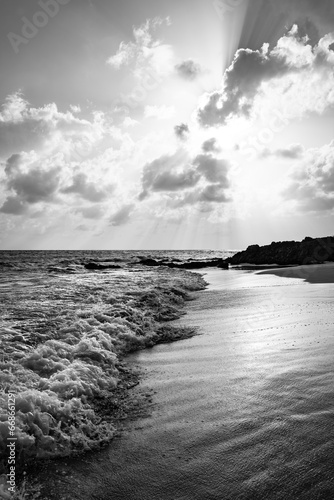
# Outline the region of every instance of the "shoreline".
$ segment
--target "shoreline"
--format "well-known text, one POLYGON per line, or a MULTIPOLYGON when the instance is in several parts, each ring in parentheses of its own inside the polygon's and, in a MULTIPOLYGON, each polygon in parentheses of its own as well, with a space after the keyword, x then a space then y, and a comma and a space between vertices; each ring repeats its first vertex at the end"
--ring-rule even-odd
MULTIPOLYGON (((137 391, 132 391, 140 382, 143 375, 127 364, 126 355, 120 359, 120 380, 116 389, 117 395, 113 395, 109 400, 97 402, 96 406, 97 414, 103 419, 107 417, 109 421, 115 428, 114 438, 119 438, 127 426, 137 419, 150 414, 150 406, 152 402, 151 394, 147 392, 143 394, 137 391)), ((334 283, 334 263, 327 264, 272 268, 259 271, 257 265, 247 271, 253 271, 255 275, 270 274, 287 278, 298 278, 313 283, 334 283)), ((41 460, 39 464, 27 469, 28 473, 32 472, 34 479, 42 474, 42 484, 49 476, 48 468, 54 464, 59 471, 54 476, 54 480, 59 482, 61 477, 67 478, 67 463, 81 457, 75 455, 53 460, 41 460), (35 466, 38 471, 36 477, 35 466), (43 478, 44 468, 45 480, 43 478)), ((176 338, 168 334, 149 347, 153 347, 159 343, 172 342, 185 339, 197 334, 190 328, 185 327, 182 334, 178 333, 176 338)), ((102 448, 86 452, 82 455, 82 459, 108 447, 110 443, 106 443, 102 448)), ((36 483, 33 479, 28 490, 32 495, 36 490, 36 483)), ((172 327, 169 333, 176 332, 177 328, 172 327)), ((180 317, 183 313, 181 305, 179 311, 180 317)), ((190 273, 204 277, 197 272, 190 273)), ((222 271, 218 272, 224 275, 226 271, 222 271)), ((167 329, 171 325, 167 322, 167 329)), ((234 270, 240 269, 238 265, 234 270)), ((46 496, 44 498, 56 498, 46 496)))
MULTIPOLYGON (((17 462, 17 480, 16 495, 12 498, 34 498, 37 493, 41 493, 43 499, 49 498, 50 470, 59 469, 59 473, 51 474, 55 485, 61 477, 67 478, 67 463, 80 457, 84 460, 88 455, 98 453, 109 445, 132 422, 140 417, 147 416, 152 402, 152 394, 150 390, 142 391, 136 389, 143 376, 142 370, 127 363, 127 356, 142 349, 149 349, 155 345, 182 340, 196 335, 196 329, 172 325, 175 319, 179 319, 184 313, 184 307, 186 302, 193 299, 193 293, 206 288, 207 284, 199 273, 192 273, 188 271, 160 270, 140 273, 140 275, 150 276, 152 282, 145 284, 144 289, 132 289, 128 290, 133 300, 123 323, 119 322, 117 313, 115 325, 121 329, 123 324, 131 326, 128 320, 139 315, 143 315, 141 323, 135 322, 134 327, 137 323, 141 328, 134 329, 131 337, 124 337, 125 343, 120 345, 115 353, 113 367, 116 371, 118 382, 114 389, 110 390, 95 391, 94 395, 85 399, 85 408, 94 413, 94 421, 97 426, 103 426, 111 429, 112 433, 108 440, 96 440, 89 449, 83 450, 73 448, 71 452, 52 458, 40 456, 38 460, 33 460, 29 457, 25 458, 23 462, 17 462), (135 332, 141 332, 137 342, 135 332), (44 483, 49 485, 44 492, 44 483)), ((106 312, 112 309, 108 305, 105 313, 100 306, 101 325, 108 325, 113 321, 112 316, 107 316, 106 312)), ((0 498, 7 498, 5 491, 0 488, 0 498)), ((94 356, 92 360, 96 366, 97 361, 94 356)))
POLYGON ((328 263, 318 264, 313 264, 301 266, 278 267, 267 270, 256 271, 258 275, 266 275, 271 274, 282 277, 289 278, 298 278, 303 280, 309 283, 316 284, 323 284, 334 283, 334 263, 328 263))
MULTIPOLYGON (((276 445, 283 452, 280 433, 274 433, 274 442, 271 447, 273 434, 264 415, 269 415, 271 421, 283 431, 288 427, 292 440, 295 433, 294 420, 290 418, 290 405, 282 414, 282 406, 287 398, 285 383, 276 404, 277 386, 283 376, 293 397, 296 388, 304 394, 303 378, 289 377, 291 366, 308 380, 313 377, 313 372, 305 373, 305 360, 313 360, 323 348, 326 352, 327 333, 330 329, 324 316, 325 331, 322 338, 314 338, 308 324, 310 311, 306 306, 309 299, 318 294, 317 287, 288 286, 277 295, 277 284, 281 278, 264 277, 264 283, 272 282, 271 292, 278 302, 286 305, 285 312, 273 331, 272 308, 260 311, 263 323, 259 326, 258 306, 268 301, 268 287, 258 286, 261 281, 261 273, 239 272, 235 268, 232 273, 210 269, 207 287, 199 298, 203 303, 193 302, 178 323, 184 326, 198 325, 209 331, 180 346, 173 343, 165 347, 154 349, 145 349, 131 356, 130 364, 136 367, 137 361, 148 375, 143 377, 141 387, 155 395, 152 407, 149 398, 142 400, 148 413, 138 420, 124 421, 124 429, 109 446, 100 451, 48 463, 40 474, 47 485, 44 500, 72 500, 75 494, 77 499, 104 498, 141 498, 146 491, 148 498, 172 499, 173 491, 181 487, 186 495, 191 491, 194 477, 206 477, 215 465, 211 464, 212 452, 226 455, 226 447, 234 454, 236 464, 241 452, 238 443, 241 434, 253 456, 247 467, 255 483, 229 481, 228 467, 222 469, 218 464, 215 477, 225 474, 226 484, 222 486, 220 479, 210 486, 231 499, 244 489, 254 495, 261 485, 264 498, 272 488, 270 481, 258 479, 258 465, 269 461, 275 468, 282 479, 281 486, 285 493, 291 486, 285 475, 284 463, 271 462, 276 455, 276 445), (295 324, 306 328, 301 335, 291 328, 290 302, 300 305, 299 313, 303 316, 295 318, 295 324), (252 400, 254 415, 249 417, 249 423, 258 430, 258 439, 243 424, 252 400), (253 440, 262 447, 264 434, 270 449, 264 448, 263 463, 253 440), (239 418, 231 423, 230 416, 240 408, 239 418), (226 387, 226 398, 221 406, 221 388, 226 387), (264 394, 261 400, 263 410, 258 411, 258 394, 264 394), (223 320, 225 336, 221 336, 220 325, 223 320), (244 301, 252 306, 249 311, 244 309, 244 301), (186 482, 179 482, 181 470, 186 482), (212 338, 211 331, 216 331, 216 338, 212 338), (231 395, 229 383, 235 388, 231 395), (224 410, 227 401, 232 405, 224 410), (230 426, 228 432, 222 422, 230 426), (213 382, 217 389, 211 391, 213 382), (239 398, 234 408, 234 398, 239 398), (236 316, 240 324, 236 328, 236 316), (246 383, 250 376, 252 384, 246 383), (236 301, 237 295, 242 301, 236 301)), ((299 399, 294 407, 294 414, 299 415, 299 399)), ((332 293, 330 287, 324 287, 322 294, 332 293)), ((233 473, 235 478, 239 477, 239 469, 235 466, 233 473)), ((304 488, 303 477, 297 485, 304 488)), ((312 455, 312 447, 305 452, 312 455)), ((291 453, 288 446, 285 453, 291 453)))

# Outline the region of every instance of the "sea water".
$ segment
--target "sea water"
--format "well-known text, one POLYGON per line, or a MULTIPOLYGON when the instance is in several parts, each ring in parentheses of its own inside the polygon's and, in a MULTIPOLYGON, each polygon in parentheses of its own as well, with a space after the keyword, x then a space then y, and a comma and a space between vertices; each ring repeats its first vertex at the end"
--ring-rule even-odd
POLYGON ((198 335, 178 343, 163 345, 131 355, 128 361, 145 367, 148 373, 141 385, 155 390, 154 403, 151 415, 136 422, 105 451, 68 464, 69 476, 62 479, 51 498, 59 498, 59 491, 67 492, 69 499, 123 500, 331 500, 334 496, 333 452, 334 432, 334 341, 333 284, 307 284, 301 280, 259 275, 253 272, 229 269, 229 271, 206 270, 205 278, 210 284, 205 291, 196 292, 197 299, 186 305, 187 313, 176 324, 198 327, 198 335), (75 487, 75 497, 71 495, 71 487, 75 487))
POLYGON ((115 431, 113 424, 95 412, 94 399, 110 398, 119 381, 118 359, 130 352, 182 335, 171 330, 160 330, 161 323, 180 317, 180 307, 187 298, 187 291, 204 288, 205 284, 198 274, 162 267, 153 269, 139 265, 141 256, 182 261, 227 256, 226 252, 111 252, 7 251, 0 253, 0 437, 0 474, 6 472, 7 459, 8 421, 8 393, 15 393, 16 417, 16 458, 20 465, 32 459, 55 458, 93 449, 111 440, 115 431), (88 271, 85 266, 92 262, 111 267, 102 271, 88 271))

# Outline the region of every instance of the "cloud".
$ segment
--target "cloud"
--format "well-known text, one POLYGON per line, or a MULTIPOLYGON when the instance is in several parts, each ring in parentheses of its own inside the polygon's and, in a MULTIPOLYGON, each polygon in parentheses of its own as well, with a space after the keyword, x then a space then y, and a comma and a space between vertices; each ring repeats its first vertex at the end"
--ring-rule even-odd
POLYGON ((303 146, 300 144, 293 144, 286 148, 280 148, 275 150, 271 150, 267 148, 262 152, 261 156, 264 157, 274 156, 279 158, 288 159, 299 159, 303 157, 305 151, 303 146))
POLYGON ((107 64, 116 70, 120 69, 127 66, 133 66, 136 76, 141 76, 143 69, 150 67, 158 74, 164 75, 170 72, 172 65, 173 51, 170 45, 161 43, 161 41, 154 38, 152 32, 156 31, 161 25, 165 24, 170 25, 170 18, 162 19, 157 17, 153 19, 148 19, 145 23, 138 27, 133 27, 133 33, 134 41, 126 42, 122 41, 117 52, 107 59, 107 64))
POLYGON ((126 127, 132 127, 138 125, 139 123, 138 121, 133 119, 130 117, 125 117, 124 121, 123 122, 123 126, 126 127))
POLYGON ((91 229, 92 228, 85 224, 81 224, 79 225, 78 225, 75 229, 79 231, 90 231, 91 229))
POLYGON ((310 149, 305 154, 305 160, 291 172, 289 183, 285 188, 282 193, 284 199, 293 203, 300 212, 322 212, 334 209, 334 140, 330 144, 318 149, 310 149))
POLYGON ((185 151, 179 150, 173 155, 165 155, 146 165, 143 170, 142 181, 143 190, 140 196, 140 200, 147 198, 152 194, 158 192, 163 192, 168 196, 170 206, 174 208, 179 208, 186 205, 193 205, 199 203, 223 203, 231 200, 227 192, 230 187, 230 182, 228 177, 230 166, 226 160, 214 157, 212 153, 203 153, 191 159, 185 151))
MULTIPOLYGON (((94 203, 105 203, 107 213, 118 203, 115 192, 124 199, 133 197, 127 184, 128 174, 121 168, 125 162, 128 168, 134 169, 133 163, 137 161, 133 157, 134 142, 129 134, 112 125, 112 118, 101 111, 94 111, 87 119, 79 118, 73 114, 74 110, 61 112, 54 103, 34 107, 18 92, 8 96, 1 109, 0 116, 0 159, 2 184, 1 188, 2 214, 15 215, 25 214, 32 216, 32 204, 40 204, 39 213, 46 215, 47 204, 52 204, 54 217, 61 216, 70 209, 75 212, 74 204, 80 207, 82 199, 94 203)), ((90 218, 98 215, 98 210, 88 209, 80 212, 83 218, 90 218)))
POLYGON ((24 98, 20 92, 16 92, 7 97, 0 112, 0 157, 6 158, 13 154, 22 151, 42 151, 49 156, 54 152, 63 152, 70 161, 82 161, 90 155, 106 136, 116 134, 116 128, 111 126, 103 113, 94 111, 91 120, 79 118, 72 111, 60 112, 54 102, 37 108, 33 107, 24 98))
POLYGON ((60 175, 60 167, 54 167, 49 170, 44 171, 39 168, 34 168, 27 172, 19 172, 8 180, 8 188, 16 192, 17 196, 23 201, 29 204, 34 204, 43 201, 52 201, 59 185, 60 175))
POLYGON ((131 214, 134 209, 134 204, 129 204, 125 205, 113 214, 109 219, 110 225, 115 226, 120 226, 126 224, 130 219, 131 214))
POLYGON ((70 105, 70 110, 74 113, 80 113, 81 111, 81 107, 78 105, 70 105))
POLYGON ((199 154, 193 161, 193 165, 197 166, 196 171, 205 177, 206 180, 212 183, 219 183, 220 186, 224 188, 229 188, 229 182, 227 176, 229 167, 229 163, 223 159, 218 159, 214 157, 210 154, 199 154))
POLYGON ((149 192, 166 192, 182 190, 196 185, 199 180, 199 176, 196 172, 194 168, 189 167, 187 163, 187 158, 185 152, 179 151, 172 155, 165 155, 144 166, 142 178, 142 192, 140 195, 140 200, 144 199, 148 196, 149 192))
POLYGON ((62 189, 62 193, 69 194, 76 194, 89 201, 98 203, 104 200, 112 194, 114 188, 110 184, 103 187, 99 187, 94 183, 88 180, 86 174, 82 173, 78 173, 73 176, 71 185, 67 187, 62 189))
POLYGON ((144 114, 145 118, 156 118, 162 120, 164 120, 172 118, 175 114, 176 110, 174 106, 169 106, 163 105, 161 106, 149 105, 145 107, 144 114))
POLYGON ((26 212, 26 208, 24 204, 20 199, 21 198, 13 196, 9 196, 0 208, 0 212, 7 214, 16 215, 21 215, 26 212))
POLYGON ((176 125, 174 128, 175 135, 181 140, 186 140, 189 133, 190 132, 189 129, 188 125, 184 123, 179 124, 181 125, 176 125))
POLYGON ((80 214, 85 218, 88 219, 98 219, 102 218, 105 212, 104 211, 102 207, 98 205, 95 205, 86 207, 81 207, 75 211, 80 214))
POLYGON ((202 150, 206 153, 215 152, 219 152, 220 150, 220 149, 215 138, 213 138, 206 140, 202 145, 202 150))
POLYGON ((196 79, 198 75, 200 75, 202 71, 201 66, 197 63, 190 59, 182 62, 176 65, 175 68, 177 72, 178 75, 184 79, 192 81, 196 79))
MULTIPOLYGON (((284 33, 287 27, 297 24, 301 26, 301 35, 308 34, 311 44, 315 45, 324 34, 333 29, 334 17, 334 5, 332 0, 253 0, 249 3, 244 26, 239 45, 239 48, 246 48, 259 49, 264 41, 268 42, 273 46, 284 33)), ((221 2, 222 8, 227 7, 221 2)))
POLYGON ((299 37, 297 25, 287 35, 278 40, 277 44, 271 51, 266 43, 261 50, 240 49, 236 52, 232 65, 225 71, 222 89, 207 95, 204 102, 198 109, 198 119, 200 124, 205 127, 223 125, 230 119, 236 117, 250 117, 257 97, 273 91, 274 85, 279 88, 282 99, 289 99, 302 85, 307 98, 301 103, 300 112, 305 112, 309 110, 322 110, 334 103, 334 95, 332 91, 334 80, 333 72, 334 64, 334 53, 329 49, 334 40, 334 35, 327 35, 321 39, 316 47, 309 46, 307 39, 299 37), (314 88, 320 82, 313 96, 310 87, 314 88), (320 103, 318 96, 321 92, 320 103), (330 79, 331 85, 327 84, 330 79))
POLYGON ((1 212, 15 215, 19 215, 25 212, 29 205, 35 204, 41 202, 46 202, 50 203, 55 202, 55 196, 60 183, 60 175, 61 169, 59 166, 47 165, 41 165, 32 158, 26 155, 20 154, 13 154, 7 161, 5 165, 5 175, 6 173, 5 187, 8 194, 6 199, 1 208, 1 212))

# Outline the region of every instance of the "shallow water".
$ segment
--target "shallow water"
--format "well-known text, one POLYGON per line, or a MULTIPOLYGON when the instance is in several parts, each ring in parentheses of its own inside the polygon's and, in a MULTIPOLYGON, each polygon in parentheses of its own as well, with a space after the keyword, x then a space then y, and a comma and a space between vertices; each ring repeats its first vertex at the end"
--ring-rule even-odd
POLYGON ((102 453, 71 464, 71 477, 61 482, 70 495, 65 498, 109 500, 114 499, 139 500, 316 499, 332 499, 334 495, 334 425, 334 391, 333 376, 334 366, 333 309, 334 287, 328 284, 312 285, 294 279, 255 275, 251 272, 214 270, 207 273, 206 278, 210 283, 209 289, 199 293, 196 301, 189 304, 188 313, 179 323, 199 326, 199 335, 191 339, 141 352, 131 356, 131 361, 147 368, 147 376, 141 387, 152 387, 156 392, 152 416, 137 422, 118 440, 102 453), (75 488, 75 497, 70 494, 71 488, 75 488))
POLYGON ((114 423, 121 409, 117 401, 121 387, 128 388, 122 360, 126 353, 169 340, 194 334, 191 330, 165 326, 162 322, 180 317, 189 290, 202 290, 205 284, 200 275, 181 270, 175 270, 162 267, 151 269, 138 266, 101 272, 89 272, 82 268, 74 273, 48 272, 49 255, 38 268, 37 259, 31 268, 17 259, 0 274, 0 347, 0 498, 8 498, 8 441, 10 434, 8 412, 9 392, 15 394, 15 449, 17 473, 22 475, 28 462, 50 458, 70 456, 89 450, 98 449, 114 437, 116 430, 114 423))

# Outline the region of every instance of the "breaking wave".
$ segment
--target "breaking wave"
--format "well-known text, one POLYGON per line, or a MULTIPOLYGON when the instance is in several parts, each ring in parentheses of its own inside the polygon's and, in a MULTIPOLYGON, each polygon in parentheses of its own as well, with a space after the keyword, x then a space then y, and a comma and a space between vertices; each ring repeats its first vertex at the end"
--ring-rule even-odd
POLYGON ((0 472, 4 473, 6 466, 6 448, 8 435, 7 392, 14 392, 16 399, 16 460, 23 463, 35 458, 50 458, 66 456, 98 447, 110 441, 116 431, 111 418, 97 411, 96 400, 111 398, 120 378, 120 363, 123 356, 130 352, 164 342, 190 336, 194 331, 177 329, 167 322, 180 317, 184 301, 190 299, 188 292, 203 289, 206 284, 200 274, 165 268, 143 269, 139 266, 130 270, 123 269, 103 272, 86 272, 71 274, 23 271, 19 273, 9 270, 1 284, 2 296, 0 331, 1 354, 0 359, 0 451, 1 455, 0 472))

